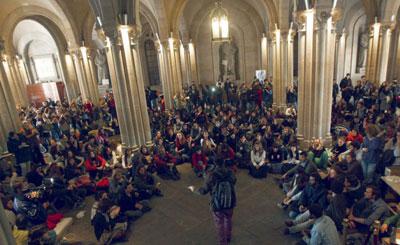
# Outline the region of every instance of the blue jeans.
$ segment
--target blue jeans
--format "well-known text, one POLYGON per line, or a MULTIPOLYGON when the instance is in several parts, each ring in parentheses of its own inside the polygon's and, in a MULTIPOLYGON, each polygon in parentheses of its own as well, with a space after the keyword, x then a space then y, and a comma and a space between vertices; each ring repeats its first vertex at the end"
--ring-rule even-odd
POLYGON ((372 180, 375 172, 376 167, 376 163, 370 163, 363 161, 362 162, 362 166, 364 178, 364 181, 368 183, 369 182, 372 180))

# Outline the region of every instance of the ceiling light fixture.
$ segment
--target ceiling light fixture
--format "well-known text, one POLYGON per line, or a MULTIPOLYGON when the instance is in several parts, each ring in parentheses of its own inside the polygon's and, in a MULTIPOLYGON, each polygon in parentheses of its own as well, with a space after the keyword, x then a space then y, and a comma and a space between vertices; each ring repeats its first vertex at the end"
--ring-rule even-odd
POLYGON ((211 14, 212 36, 212 41, 217 42, 229 41, 230 40, 229 35, 229 23, 227 11, 223 8, 222 7, 222 1, 217 1, 215 4, 215 8, 212 12, 211 14))

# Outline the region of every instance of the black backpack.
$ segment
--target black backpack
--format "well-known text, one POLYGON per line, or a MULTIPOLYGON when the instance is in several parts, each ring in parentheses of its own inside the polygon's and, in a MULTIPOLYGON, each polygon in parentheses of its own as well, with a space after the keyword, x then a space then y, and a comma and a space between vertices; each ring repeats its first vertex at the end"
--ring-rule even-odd
POLYGON ((224 210, 233 208, 235 205, 235 195, 233 185, 230 181, 226 180, 219 180, 214 186, 212 192, 212 198, 211 203, 213 210, 224 210))

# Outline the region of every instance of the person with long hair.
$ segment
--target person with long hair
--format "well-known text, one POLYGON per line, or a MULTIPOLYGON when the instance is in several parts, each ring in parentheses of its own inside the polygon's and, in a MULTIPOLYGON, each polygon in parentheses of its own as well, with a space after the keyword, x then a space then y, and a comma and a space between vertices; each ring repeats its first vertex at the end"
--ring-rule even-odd
POLYGON ((250 154, 251 159, 251 163, 249 173, 252 177, 257 178, 265 178, 267 175, 268 168, 266 164, 266 153, 264 149, 262 147, 261 142, 258 141, 254 143, 253 149, 250 154))

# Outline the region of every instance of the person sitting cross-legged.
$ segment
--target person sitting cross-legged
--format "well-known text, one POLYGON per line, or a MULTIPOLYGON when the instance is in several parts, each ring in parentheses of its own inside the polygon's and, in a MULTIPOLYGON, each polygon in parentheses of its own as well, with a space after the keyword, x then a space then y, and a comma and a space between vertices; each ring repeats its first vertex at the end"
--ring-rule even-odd
MULTIPOLYGON (((349 227, 354 231, 351 233, 367 233, 374 221, 379 220, 387 216, 389 212, 388 206, 382 198, 381 198, 379 189, 376 187, 371 185, 366 188, 364 195, 364 198, 355 203, 348 217, 349 221, 349 227)), ((351 239, 351 236, 348 237, 351 239)))
POLYGON ((150 205, 148 200, 144 200, 140 201, 138 200, 139 194, 138 192, 134 192, 134 188, 132 184, 128 184, 124 189, 121 194, 120 200, 119 201, 119 205, 121 209, 121 211, 129 220, 134 221, 141 217, 145 213, 151 210, 150 205))
POLYGON ((180 175, 176 167, 177 159, 170 153, 165 150, 164 146, 160 145, 155 155, 154 156, 154 161, 156 165, 157 173, 160 177, 167 179, 179 180, 180 179, 180 175))
MULTIPOLYGON (((342 221, 346 214, 346 203, 344 195, 342 194, 343 190, 343 183, 339 181, 333 181, 331 188, 332 189, 329 195, 328 195, 330 202, 328 206, 325 210, 325 214, 331 218, 334 222, 338 230, 342 230, 342 221)), ((285 229, 285 234, 291 233, 295 233, 303 231, 310 228, 314 224, 315 220, 312 217, 309 209, 307 211, 296 217, 296 219, 285 222, 289 227, 285 229)))
POLYGON ((238 163, 238 167, 240 168, 247 169, 249 168, 250 158, 251 147, 252 147, 250 142, 248 141, 245 133, 243 133, 240 137, 239 141, 236 146, 236 152, 235 157, 238 163))
POLYGON ((322 206, 324 206, 326 202, 326 190, 324 186, 321 182, 320 177, 317 173, 314 173, 309 176, 309 181, 303 190, 299 200, 297 202, 293 202, 290 207, 291 207, 291 212, 290 210, 289 216, 294 219, 299 215, 303 214, 307 211, 309 206, 313 204, 318 203, 322 206))
POLYGON ((266 154, 265 150, 263 150, 261 143, 262 142, 256 142, 253 147, 253 149, 251 152, 251 164, 249 172, 250 175, 255 178, 265 178, 267 175, 268 167, 266 164, 266 154))
POLYGON ((195 173, 198 177, 205 177, 206 173, 207 165, 207 160, 206 156, 202 151, 201 147, 196 147, 196 149, 192 156, 192 167, 195 173))
POLYGON ((139 193, 139 198, 142 199, 148 199, 155 195, 156 196, 162 196, 161 189, 160 191, 159 185, 161 184, 155 182, 153 175, 149 172, 145 165, 139 165, 137 169, 136 175, 134 176, 134 180, 133 182, 135 187, 139 193))
POLYGON ((336 245, 341 244, 338 232, 337 232, 335 224, 329 216, 323 214, 323 208, 318 204, 314 204, 309 207, 310 216, 315 220, 309 236, 307 235, 302 238, 304 239, 296 244, 301 245, 317 245, 321 244, 326 245, 336 245))

